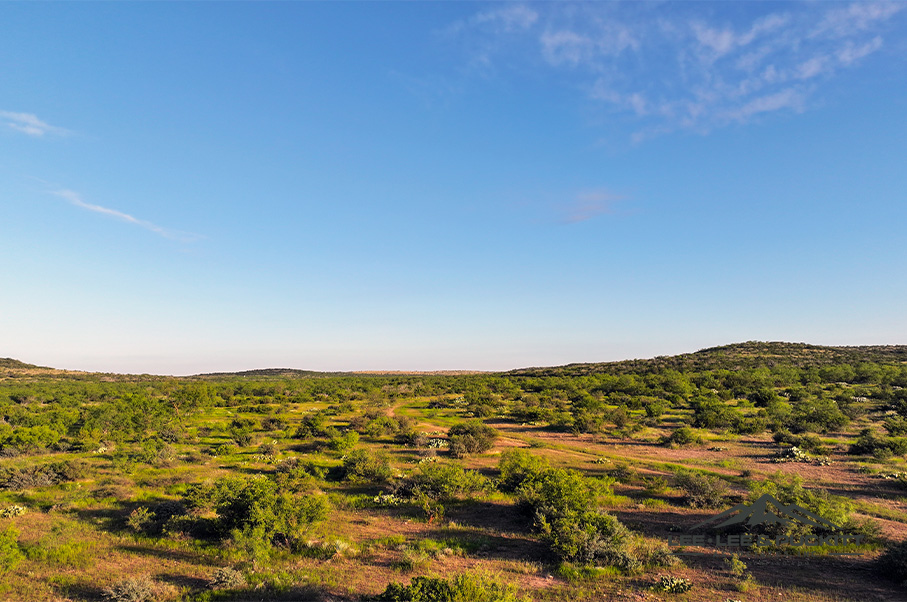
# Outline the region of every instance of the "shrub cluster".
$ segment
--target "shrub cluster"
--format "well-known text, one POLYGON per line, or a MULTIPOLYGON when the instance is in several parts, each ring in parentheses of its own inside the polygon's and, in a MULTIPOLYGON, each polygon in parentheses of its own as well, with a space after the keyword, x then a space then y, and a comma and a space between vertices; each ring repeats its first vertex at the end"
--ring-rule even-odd
POLYGON ((683 491, 685 504, 695 508, 710 508, 720 506, 728 492, 728 485, 718 477, 691 471, 677 472, 675 479, 675 485, 683 491))
POLYGON ((868 428, 862 430, 857 438, 848 449, 848 453, 854 455, 871 455, 879 459, 885 459, 893 456, 902 456, 907 454, 907 439, 898 437, 886 437, 878 435, 870 429, 868 428))
POLYGON ((19 490, 54 485, 63 482, 72 481, 82 477, 84 473, 84 466, 76 461, 69 460, 60 462, 54 462, 42 465, 28 466, 21 468, 8 468, 0 469, 0 489, 19 490))
POLYGON ((433 499, 449 499, 457 496, 478 493, 488 487, 488 480, 479 473, 473 470, 467 470, 458 464, 443 462, 426 462, 419 465, 413 473, 398 484, 395 492, 399 495, 416 496, 423 494, 433 499))
POLYGON ((393 473, 387 456, 381 453, 371 451, 363 448, 359 448, 352 451, 343 457, 341 468, 342 478, 351 482, 379 483, 389 480, 393 473))
POLYGON ((662 439, 662 444, 672 447, 683 446, 702 443, 702 437, 693 429, 687 426, 683 426, 674 430, 671 434, 662 439))
POLYGON ((461 458, 469 454, 482 453, 491 449, 498 436, 497 430, 478 421, 474 420, 452 427, 448 432, 450 443, 450 452, 454 457, 461 458))
POLYGON ((824 445, 819 437, 813 434, 808 433, 800 435, 796 435, 785 429, 779 429, 773 433, 773 440, 779 444, 784 444, 804 450, 811 453, 823 455, 828 453, 828 448, 824 445))
POLYGON ((515 450, 503 454, 499 465, 503 487, 517 492, 523 505, 533 516, 533 526, 561 561, 610 565, 632 573, 647 564, 660 565, 673 563, 673 558, 664 548, 650 549, 640 543, 616 517, 599 510, 598 496, 610 492, 609 482, 586 478, 576 471, 551 468, 546 461, 532 456, 526 452, 515 450))
POLYGON ((237 532, 256 530, 268 541, 293 541, 307 526, 325 519, 328 506, 322 497, 311 495, 296 495, 280 490, 275 482, 259 475, 252 477, 226 477, 213 482, 202 483, 191 486, 184 497, 184 504, 191 509, 214 509, 217 515, 216 529, 222 536, 233 535, 237 532))
POLYGON ((515 586, 501 583, 491 577, 481 574, 462 574, 449 579, 422 576, 414 578, 410 585, 405 586, 398 583, 390 583, 384 592, 373 598, 373 602, 529 602, 528 597, 520 597, 515 586))

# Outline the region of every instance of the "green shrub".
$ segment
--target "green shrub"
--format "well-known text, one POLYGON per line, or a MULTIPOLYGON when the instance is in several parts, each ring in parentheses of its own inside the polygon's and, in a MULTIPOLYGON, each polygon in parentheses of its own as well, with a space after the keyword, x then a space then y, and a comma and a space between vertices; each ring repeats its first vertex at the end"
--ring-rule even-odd
POLYGON ((327 512, 327 504, 321 496, 297 496, 285 491, 280 491, 275 482, 260 475, 251 477, 226 477, 211 483, 204 483, 191 486, 184 497, 185 505, 191 509, 209 509, 213 507, 217 514, 217 527, 222 536, 237 530, 260 528, 266 538, 292 539, 310 525, 324 519, 327 512))
POLYGON ((349 452, 342 460, 341 470, 342 476, 345 480, 356 482, 381 482, 389 480, 393 473, 386 455, 361 448, 349 452))
POLYGON ((739 557, 735 552, 731 557, 725 559, 725 564, 727 565, 733 576, 742 579, 747 575, 747 566, 739 557))
POLYGON ((577 471, 550 468, 532 475, 519 488, 522 503, 530 509, 534 517, 533 525, 558 558, 570 562, 593 562, 617 567, 632 573, 642 567, 642 563, 633 552, 630 532, 614 517, 598 510, 597 496, 609 490, 605 484, 582 477, 577 471))
POLYGON ((296 457, 291 457, 277 463, 273 477, 280 490, 296 492, 309 492, 316 488, 319 480, 324 479, 329 469, 310 461, 301 461, 296 457))
POLYGON ((390 583, 384 592, 373 598, 373 602, 529 602, 528 598, 518 596, 518 591, 513 585, 503 584, 486 574, 470 574, 466 573, 448 579, 420 576, 413 579, 410 585, 405 586, 398 583, 390 583))
POLYGON ((137 533, 145 533, 149 528, 153 522, 153 515, 147 507, 141 506, 131 512, 127 519, 127 526, 133 531, 137 533))
POLYGON ((414 495, 413 500, 419 507, 427 520, 429 524, 433 523, 442 519, 445 513, 445 507, 439 500, 421 491, 417 491, 414 495))
POLYGON ((653 588, 654 590, 667 593, 684 593, 692 589, 692 583, 691 579, 672 577, 674 576, 661 576, 660 581, 653 588))
POLYGON ((277 456, 279 452, 279 448, 275 441, 271 441, 269 442, 265 442, 259 445, 257 450, 258 454, 267 458, 273 458, 277 456))
POLYGON ((675 429, 669 436, 663 438, 662 443, 665 445, 673 447, 678 446, 683 446, 702 443, 702 437, 693 429, 687 426, 686 426, 675 429))
POLYGON ((683 471, 676 474, 675 485, 683 491, 685 503, 693 508, 709 508, 716 507, 721 505, 728 491, 727 484, 720 478, 693 471, 683 471))
POLYGON ((271 432, 286 429, 287 425, 286 421, 279 417, 273 416, 269 416, 262 419, 261 423, 261 427, 263 430, 271 432))
POLYGON ((339 434, 330 438, 327 445, 334 451, 341 453, 345 453, 354 448, 359 441, 359 434, 354 430, 350 430, 343 434, 339 434))
POLYGON ((500 473, 499 482, 499 487, 502 491, 509 492, 516 491, 523 482, 535 475, 551 467, 546 458, 533 455, 527 451, 519 449, 513 449, 502 452, 498 465, 500 473))
POLYGON ((397 487, 397 493, 407 495, 416 495, 422 493, 434 498, 447 499, 458 495, 478 493, 488 487, 488 480, 478 472, 471 470, 465 470, 461 465, 443 462, 427 462, 422 464, 406 479, 397 487))
POLYGON ((860 433, 856 440, 852 443, 847 452, 853 455, 871 455, 879 459, 885 459, 895 455, 901 456, 907 453, 907 440, 900 438, 879 436, 869 428, 865 428, 860 433))
POLYGON ((12 527, 8 527, 0 532, 0 578, 8 572, 14 570, 24 557, 18 544, 18 540, 19 532, 12 527))
POLYGON ((478 421, 474 420, 452 427, 448 432, 451 454, 459 458, 469 454, 482 453, 491 449, 498 436, 497 430, 478 421))
POLYGON ((795 404, 793 414, 789 421, 792 428, 796 431, 828 432, 846 425, 850 421, 841 410, 836 401, 832 399, 821 398, 801 401, 795 404))
POLYGON ((308 439, 323 435, 327 426, 327 417, 325 413, 320 411, 305 415, 295 433, 295 438, 308 439))
MULTIPOLYGON (((853 509, 852 503, 845 499, 832 496, 820 489, 805 489, 802 478, 795 475, 787 475, 780 472, 765 480, 751 483, 750 499, 754 501, 765 494, 769 494, 785 505, 796 504, 849 531, 858 527, 849 519, 853 509)), ((794 536, 827 531, 804 523, 793 521, 789 523, 780 523, 761 525, 754 529, 772 536, 782 535, 794 536)))
POLYGON ((776 443, 785 444, 802 449, 811 453, 823 455, 828 453, 828 450, 817 435, 807 433, 800 435, 796 435, 785 429, 780 429, 773 434, 773 439, 776 443))
POLYGON ((238 452, 238 446, 234 443, 223 443, 214 447, 209 450, 210 455, 216 457, 230 455, 238 452))
POLYGON ((426 432, 417 431, 414 429, 408 429, 397 434, 395 441, 400 444, 409 447, 422 448, 428 446, 429 442, 429 438, 426 432))

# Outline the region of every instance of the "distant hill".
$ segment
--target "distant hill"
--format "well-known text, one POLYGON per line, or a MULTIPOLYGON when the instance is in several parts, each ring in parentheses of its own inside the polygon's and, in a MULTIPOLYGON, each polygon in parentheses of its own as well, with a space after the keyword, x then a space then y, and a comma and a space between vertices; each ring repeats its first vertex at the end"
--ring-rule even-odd
MULTIPOLYGON (((616 374, 658 372, 668 369, 683 371, 698 371, 720 369, 735 370, 789 365, 800 368, 819 367, 844 363, 854 365, 864 362, 892 364, 907 364, 907 345, 869 346, 821 346, 799 343, 751 341, 704 349, 692 353, 643 359, 596 363, 578 363, 561 366, 523 368, 498 373, 459 370, 421 371, 364 371, 324 372, 287 368, 271 368, 232 372, 215 372, 175 378, 198 379, 249 378, 266 379, 282 379, 345 376, 423 376, 440 375, 501 374, 511 376, 579 376, 604 373, 616 374)), ((172 378, 167 376, 96 373, 62 370, 28 364, 12 358, 0 358, 0 377, 45 376, 87 378, 100 378, 104 380, 126 380, 172 378)))
POLYGON ((296 369, 286 368, 268 368, 234 372, 223 372, 199 374, 188 378, 217 378, 240 377, 269 378, 298 378, 322 376, 333 376, 348 375, 352 373, 348 372, 322 372, 296 369))
POLYGON ((716 369, 747 369, 788 365, 801 368, 818 367, 841 363, 856 364, 864 362, 899 364, 907 363, 907 345, 887 346, 820 346, 798 343, 752 341, 704 349, 693 353, 644 359, 639 359, 602 363, 579 363, 556 367, 525 368, 510 371, 505 374, 520 376, 577 376, 601 373, 647 372, 668 369, 697 371, 716 369))
POLYGON ((34 369, 43 368, 35 365, 28 364, 12 358, 0 358, 0 368, 27 369, 34 369))

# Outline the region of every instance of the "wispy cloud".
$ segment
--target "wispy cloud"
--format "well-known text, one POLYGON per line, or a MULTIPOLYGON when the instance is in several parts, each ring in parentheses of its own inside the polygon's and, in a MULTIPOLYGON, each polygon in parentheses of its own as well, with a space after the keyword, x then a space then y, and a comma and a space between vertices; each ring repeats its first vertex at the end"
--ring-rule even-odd
POLYGON ((626 198, 622 196, 614 194, 606 190, 593 190, 583 191, 577 194, 574 200, 561 206, 559 210, 562 222, 570 224, 582 222, 604 214, 614 213, 614 204, 626 198))
POLYGON ((857 66, 884 47, 885 40, 894 30, 902 33, 907 4, 888 2, 816 3, 752 3, 747 10, 703 10, 699 3, 660 4, 658 11, 646 3, 609 3, 522 4, 484 12, 459 22, 455 31, 471 44, 490 73, 497 56, 507 55, 501 64, 514 66, 514 57, 558 73, 558 80, 586 92, 589 99, 616 115, 625 115, 636 130, 635 140, 680 130, 704 133, 732 123, 744 123, 777 113, 796 114, 807 110, 824 91, 826 82, 857 66), (513 11, 508 19, 499 11, 513 11))
POLYGON ((7 126, 13 129, 31 136, 38 137, 42 137, 46 134, 64 135, 70 133, 66 129, 50 125, 40 119, 35 114, 27 113, 4 111, 0 111, 0 119, 4 120, 7 126))
POLYGON ((85 202, 79 193, 66 189, 59 189, 50 193, 64 199, 74 206, 90 211, 111 217, 140 227, 166 238, 186 243, 196 241, 202 238, 201 235, 164 228, 148 221, 137 218, 129 214, 113 209, 85 202))
POLYGON ((480 12, 471 19, 470 24, 490 27, 499 32, 509 33, 519 31, 524 31, 531 27, 538 19, 538 13, 525 5, 517 4, 515 5, 480 12))
POLYGON ((532 27, 538 19, 539 15, 537 11, 524 4, 512 4, 506 6, 480 11, 469 18, 455 21, 444 32, 450 34, 458 34, 470 30, 478 30, 494 34, 523 32, 532 27))

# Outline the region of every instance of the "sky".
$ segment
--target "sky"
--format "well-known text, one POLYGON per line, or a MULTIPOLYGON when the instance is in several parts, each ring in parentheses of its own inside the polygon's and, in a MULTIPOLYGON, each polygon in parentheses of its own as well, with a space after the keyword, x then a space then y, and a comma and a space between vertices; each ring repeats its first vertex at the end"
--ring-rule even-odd
POLYGON ((5 3, 0 8, 0 356, 58 368, 177 375, 274 367, 320 370, 495 370, 669 355, 748 340, 803 342, 828 345, 907 344, 907 4, 899 2, 547 3, 399 2, 5 3))

